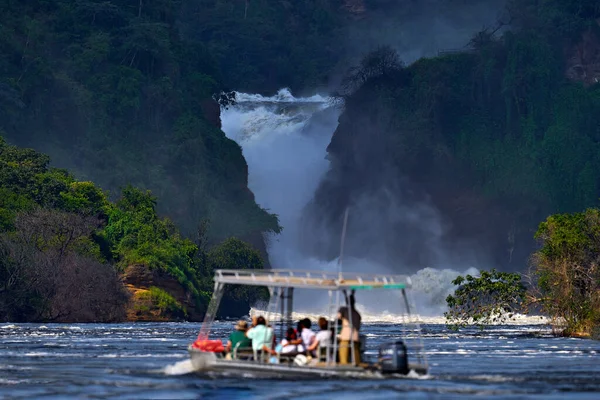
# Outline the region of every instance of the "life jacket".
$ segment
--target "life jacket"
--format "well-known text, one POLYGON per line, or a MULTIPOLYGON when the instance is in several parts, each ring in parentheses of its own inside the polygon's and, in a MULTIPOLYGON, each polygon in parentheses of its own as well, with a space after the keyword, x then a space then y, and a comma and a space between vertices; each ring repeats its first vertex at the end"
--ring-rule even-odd
POLYGON ((192 347, 202 351, 207 352, 220 353, 226 351, 221 340, 205 340, 199 339, 192 343, 192 347))

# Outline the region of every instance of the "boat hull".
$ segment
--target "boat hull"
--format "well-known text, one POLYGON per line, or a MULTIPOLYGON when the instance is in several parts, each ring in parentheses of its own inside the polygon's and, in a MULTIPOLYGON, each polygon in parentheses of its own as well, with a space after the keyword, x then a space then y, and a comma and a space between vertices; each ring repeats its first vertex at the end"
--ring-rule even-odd
POLYGON ((189 351, 192 363, 196 372, 201 374, 212 373, 282 379, 320 379, 324 378, 347 379, 395 379, 413 377, 415 373, 419 375, 426 375, 427 369, 422 366, 410 366, 411 371, 408 375, 398 374, 384 374, 377 370, 353 366, 300 366, 293 363, 271 364, 237 360, 229 360, 218 357, 213 353, 203 352, 190 346, 189 351))

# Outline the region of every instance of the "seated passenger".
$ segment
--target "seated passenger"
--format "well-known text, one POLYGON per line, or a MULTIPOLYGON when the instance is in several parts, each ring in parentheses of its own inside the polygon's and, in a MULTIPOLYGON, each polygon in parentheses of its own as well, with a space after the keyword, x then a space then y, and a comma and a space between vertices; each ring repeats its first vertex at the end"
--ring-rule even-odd
POLYGON ((320 330, 316 335, 313 344, 306 349, 311 352, 315 352, 319 347, 321 350, 321 354, 319 354, 319 359, 326 359, 326 352, 328 348, 330 348, 332 340, 332 333, 328 326, 329 326, 328 321, 323 317, 319 317, 318 323, 320 330))
POLYGON ((235 329, 230 335, 226 346, 226 350, 228 353, 232 351, 237 348, 246 348, 251 347, 251 340, 246 336, 246 332, 248 329, 248 324, 245 320, 241 320, 236 323, 235 329))
POLYGON ((279 345, 278 344, 276 349, 280 354, 296 353, 298 350, 298 346, 292 343, 297 339, 296 331, 293 327, 289 327, 287 331, 285 337, 279 345))
POLYGON ((306 318, 301 321, 301 328, 300 334, 302 342, 302 346, 306 349, 310 355, 315 356, 316 352, 312 351, 308 351, 316 340, 316 336, 314 332, 310 329, 311 327, 311 322, 309 318, 306 318))
POLYGON ((265 317, 259 316, 256 321, 256 326, 247 331, 246 336, 252 340, 252 347, 254 351, 258 351, 263 350, 270 354, 276 354, 274 350, 271 349, 274 335, 272 327, 267 327, 265 317))

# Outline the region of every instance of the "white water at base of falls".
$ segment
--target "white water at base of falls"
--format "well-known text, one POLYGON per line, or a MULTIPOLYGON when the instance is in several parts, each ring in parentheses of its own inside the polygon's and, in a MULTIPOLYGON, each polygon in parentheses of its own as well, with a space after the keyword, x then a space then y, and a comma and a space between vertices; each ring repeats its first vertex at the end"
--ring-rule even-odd
MULTIPOLYGON (((229 138, 237 142, 242 148, 249 169, 249 188, 254 192, 257 204, 278 216, 284 232, 270 239, 268 249, 270 261, 273 268, 334 271, 337 267, 337 260, 318 260, 302 254, 298 247, 299 223, 304 208, 311 199, 329 167, 329 163, 326 159, 326 149, 337 126, 339 111, 333 99, 318 95, 306 98, 296 98, 286 89, 282 89, 275 96, 267 97, 255 94, 236 93, 236 105, 221 109, 222 129, 229 138)), ((446 308, 445 299, 453 290, 452 280, 460 274, 478 274, 475 268, 463 270, 425 268, 411 275, 413 288, 412 293, 413 302, 421 314, 432 317, 441 317, 446 308)), ((371 261, 346 258, 343 266, 353 271, 374 272, 390 270, 371 261)), ((322 308, 326 301, 325 297, 312 293, 297 299, 297 309, 307 312, 322 308)), ((391 307, 381 310, 381 295, 375 298, 369 294, 360 295, 366 311, 370 309, 384 311, 379 318, 389 319, 395 310, 391 307)), ((399 298, 389 298, 389 304, 399 303, 399 298)), ((392 271, 400 275, 404 271, 392 271)))

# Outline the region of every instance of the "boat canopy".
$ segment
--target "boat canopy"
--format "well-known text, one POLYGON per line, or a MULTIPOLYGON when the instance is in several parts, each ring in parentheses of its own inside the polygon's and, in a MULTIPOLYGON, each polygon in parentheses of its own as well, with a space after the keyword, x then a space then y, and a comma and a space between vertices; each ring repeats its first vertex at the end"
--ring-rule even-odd
POLYGON ((402 275, 382 275, 342 272, 283 270, 215 270, 214 284, 230 284, 287 288, 333 290, 344 290, 403 289, 412 287, 410 277, 402 275))

